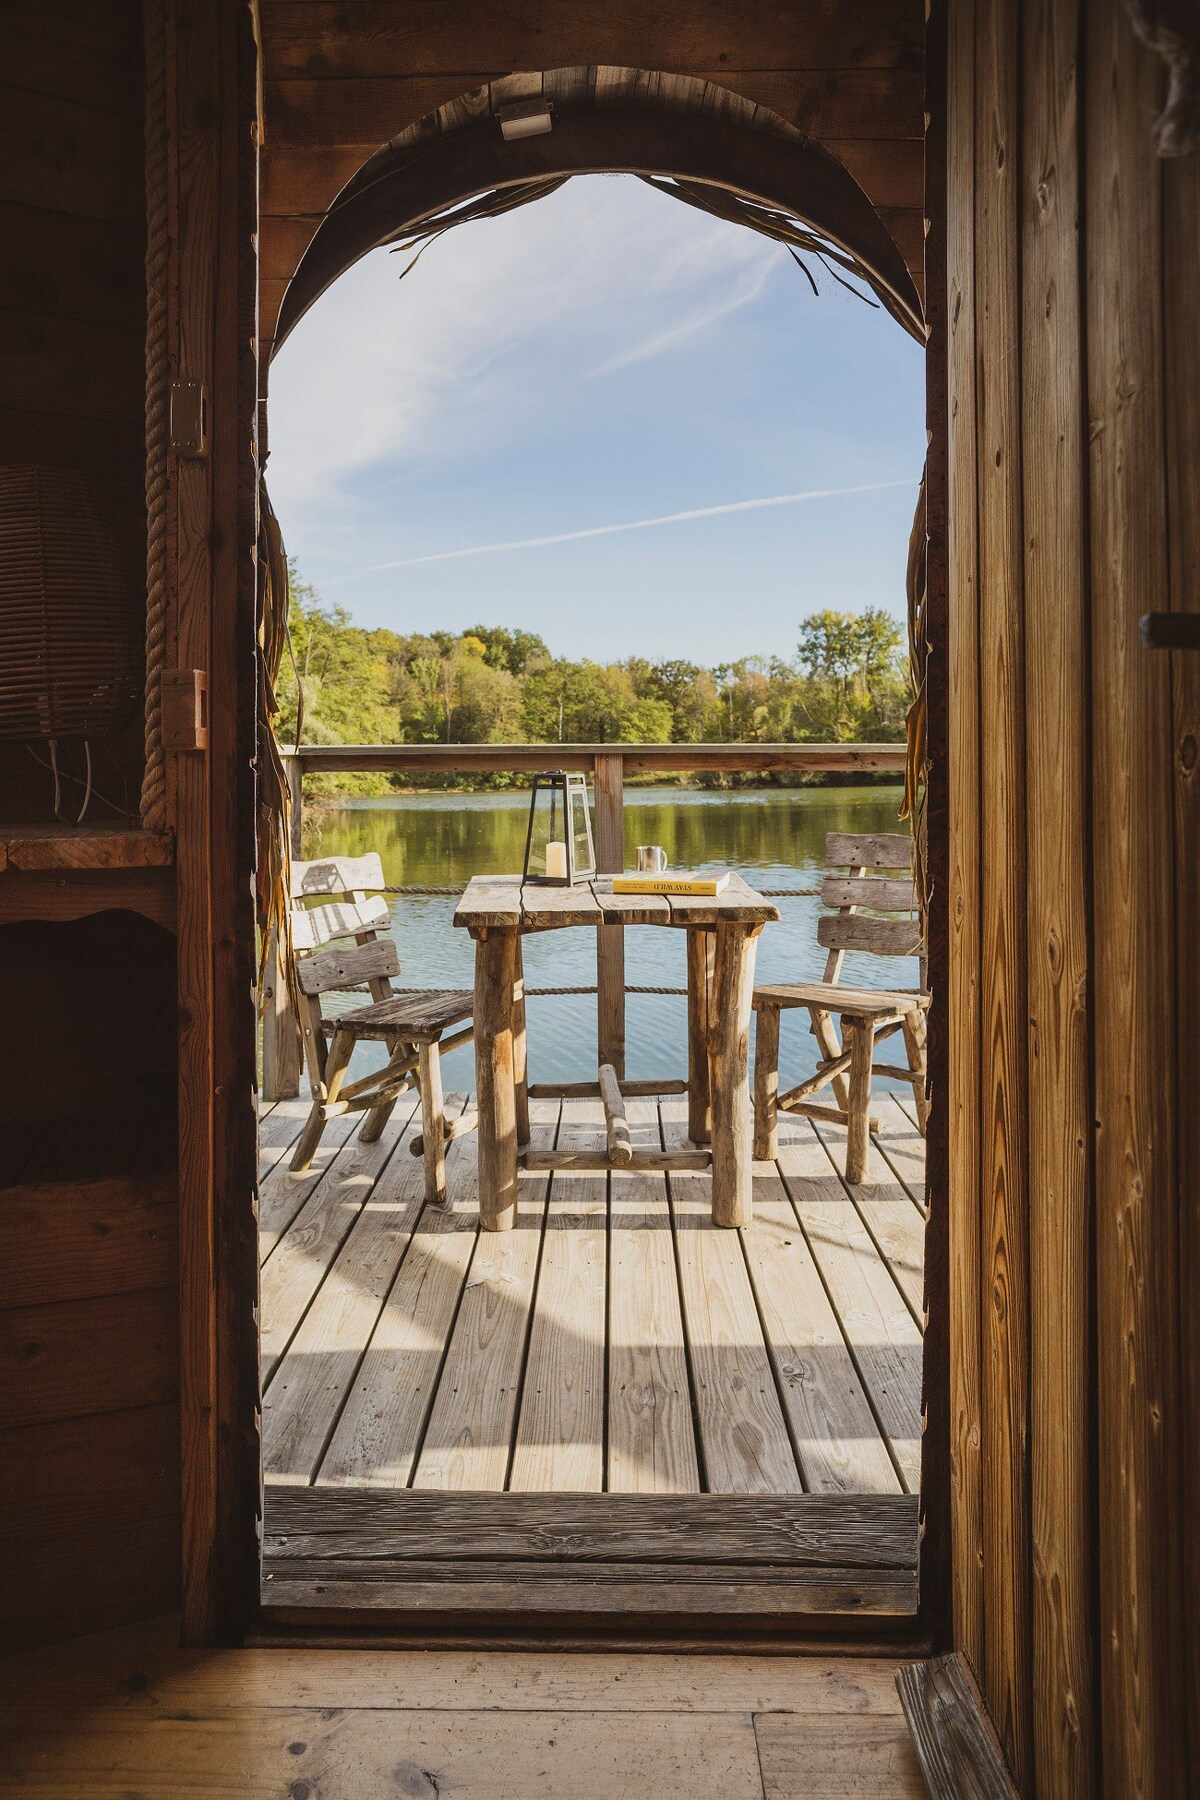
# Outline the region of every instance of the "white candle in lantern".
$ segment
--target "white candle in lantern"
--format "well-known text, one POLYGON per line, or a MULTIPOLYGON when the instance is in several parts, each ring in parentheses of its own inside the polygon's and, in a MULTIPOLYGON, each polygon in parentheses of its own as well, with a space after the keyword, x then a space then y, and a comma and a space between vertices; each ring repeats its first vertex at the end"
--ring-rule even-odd
POLYGON ((547 877, 565 880, 567 876, 567 847, 564 841, 551 840, 547 842, 545 864, 547 877))

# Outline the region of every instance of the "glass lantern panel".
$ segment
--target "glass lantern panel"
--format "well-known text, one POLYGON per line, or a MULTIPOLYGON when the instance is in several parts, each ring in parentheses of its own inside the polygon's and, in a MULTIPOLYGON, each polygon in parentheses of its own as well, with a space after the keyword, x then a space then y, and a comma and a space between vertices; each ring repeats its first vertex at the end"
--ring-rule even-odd
POLYGON ((576 878, 590 878, 595 872, 595 861, 586 785, 581 781, 578 785, 572 784, 569 795, 574 871, 576 878))
POLYGON ((524 873, 527 877, 564 879, 566 875, 566 839, 564 797, 561 783, 539 778, 535 783, 530 804, 530 827, 524 873))

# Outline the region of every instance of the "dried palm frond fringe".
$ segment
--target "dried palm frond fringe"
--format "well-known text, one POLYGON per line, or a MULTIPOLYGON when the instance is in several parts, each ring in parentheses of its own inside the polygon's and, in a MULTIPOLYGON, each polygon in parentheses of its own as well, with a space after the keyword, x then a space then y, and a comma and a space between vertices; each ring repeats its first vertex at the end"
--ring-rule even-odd
MULTIPOLYGON (((786 246, 816 290, 816 282, 803 258, 806 254, 821 265, 832 278, 866 304, 881 304, 918 342, 925 343, 924 322, 885 283, 848 251, 791 214, 711 184, 671 177, 647 175, 637 177, 658 191, 691 206, 764 235, 786 246), (838 273, 839 268, 876 295, 873 300, 838 273)), ((433 213, 382 241, 398 252, 417 251, 401 273, 407 276, 428 247, 448 231, 465 222, 496 217, 555 192, 573 177, 559 176, 491 190, 464 204, 458 203, 433 213)))
MULTIPOLYGON (((260 507, 258 573, 259 704, 258 719, 258 791, 256 896, 260 933, 259 1006, 265 1006, 268 992, 267 963, 273 942, 278 945, 278 962, 292 1002, 293 1017, 300 1015, 291 948, 290 833, 290 793, 287 775, 274 727, 279 711, 276 686, 283 657, 289 647, 289 574, 281 533, 264 481, 260 478, 260 507)), ((297 741, 302 727, 302 695, 298 699, 297 741)))
POLYGON ((1125 0, 1136 35, 1164 61, 1169 75, 1165 106, 1155 123, 1155 139, 1158 156, 1166 158, 1187 156, 1200 143, 1200 7, 1195 0, 1125 0))
POLYGON ((909 819, 914 843, 914 864, 923 938, 927 941, 928 903, 925 806, 927 763, 927 540, 926 473, 923 472, 910 537, 906 577, 909 647, 913 699, 905 719, 907 741, 904 796, 899 817, 909 819))

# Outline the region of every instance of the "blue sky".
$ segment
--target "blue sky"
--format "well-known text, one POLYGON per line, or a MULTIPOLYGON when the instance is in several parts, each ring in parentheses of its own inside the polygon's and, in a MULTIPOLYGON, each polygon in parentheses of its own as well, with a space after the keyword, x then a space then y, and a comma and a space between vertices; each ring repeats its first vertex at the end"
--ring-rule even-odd
POLYGON ((891 318, 856 301, 826 277, 816 297, 782 246, 669 199, 631 177, 587 177, 498 220, 469 224, 436 242, 402 282, 406 258, 375 251, 342 277, 295 330, 272 366, 268 481, 290 553, 326 601, 344 604, 358 623, 409 631, 498 623, 539 631, 555 653, 613 661, 634 654, 713 663, 755 653, 793 655, 798 620, 817 609, 882 605, 902 617, 905 555, 924 449, 922 351, 891 318), (604 528, 684 512, 706 515, 619 533, 604 528), (746 508, 744 502, 833 490, 833 496, 746 508), (597 534, 548 545, 529 541, 578 532, 597 534))

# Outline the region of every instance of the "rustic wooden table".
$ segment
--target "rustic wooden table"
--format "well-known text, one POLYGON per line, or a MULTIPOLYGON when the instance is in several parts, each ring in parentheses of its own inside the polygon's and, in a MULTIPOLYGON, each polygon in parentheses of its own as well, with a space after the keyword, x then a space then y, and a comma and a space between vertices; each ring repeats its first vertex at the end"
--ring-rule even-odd
MULTIPOLYGON (((719 896, 613 895, 611 876, 571 888, 522 883, 521 877, 476 877, 469 883, 456 909, 453 923, 468 930, 476 944, 474 1027, 478 1105, 478 1177, 481 1223, 486 1230, 509 1231, 515 1220, 518 1169, 529 1134, 521 938, 528 933, 578 926, 647 925, 681 929, 687 933, 689 1135, 696 1146, 711 1145, 713 1223, 737 1228, 751 1223, 751 1113, 748 1080, 750 1021, 756 939, 764 924, 779 920, 778 910, 735 874, 719 896)), ((659 1166, 671 1166, 666 1152, 659 1166)))

